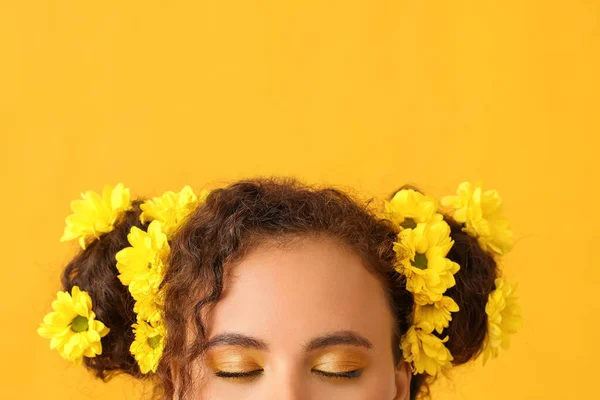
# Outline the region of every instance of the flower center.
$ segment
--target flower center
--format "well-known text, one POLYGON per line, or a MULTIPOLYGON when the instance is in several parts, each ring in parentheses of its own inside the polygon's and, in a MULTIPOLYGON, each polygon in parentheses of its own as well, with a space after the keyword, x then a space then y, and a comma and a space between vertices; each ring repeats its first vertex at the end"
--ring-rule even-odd
POLYGON ((162 337, 161 335, 155 335, 157 336, 149 337, 148 337, 147 341, 149 345, 152 349, 155 349, 159 344, 162 337))
POLYGON ((87 331, 89 327, 87 318, 82 316, 77 315, 73 320, 71 324, 71 329, 76 332, 82 332, 87 331))
POLYGON ((417 225, 415 221, 411 218, 405 218, 403 222, 401 223, 401 227, 405 229, 412 229, 416 228, 417 225))
POLYGON ((425 254, 420 253, 416 253, 414 259, 415 260, 410 263, 415 267, 419 268, 420 269, 426 269, 427 267, 427 259, 425 255, 425 254))

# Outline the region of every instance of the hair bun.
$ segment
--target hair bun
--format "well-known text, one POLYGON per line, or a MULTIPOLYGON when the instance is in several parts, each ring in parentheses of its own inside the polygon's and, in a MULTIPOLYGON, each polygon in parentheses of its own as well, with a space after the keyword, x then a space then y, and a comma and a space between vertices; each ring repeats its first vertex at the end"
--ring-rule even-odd
POLYGON ((89 293, 97 319, 103 322, 110 330, 109 334, 102 338, 102 353, 92 358, 84 357, 85 366, 93 371, 96 376, 102 379, 109 379, 113 374, 124 373, 137 377, 141 376, 138 366, 129 349, 134 337, 131 325, 135 322, 135 314, 133 310, 134 301, 128 290, 117 277, 118 273, 115 260, 116 253, 128 245, 127 236, 132 226, 145 227, 139 221, 141 201, 133 201, 131 209, 124 212, 111 231, 104 234, 98 239, 91 242, 66 266, 62 276, 62 285, 65 291, 70 291, 73 286, 77 286, 89 293))
POLYGON ((494 282, 498 275, 498 270, 496 262, 493 256, 481 248, 477 240, 464 232, 462 226, 451 218, 447 217, 446 222, 450 225, 452 237, 454 244, 448 253, 447 257, 461 266, 459 272, 455 275, 456 285, 448 289, 447 295, 453 298, 460 308, 459 312, 452 314, 452 319, 447 330, 449 340, 446 345, 454 357, 454 364, 459 365, 477 357, 481 351, 486 337, 488 317, 485 310, 489 295, 494 288, 494 282))

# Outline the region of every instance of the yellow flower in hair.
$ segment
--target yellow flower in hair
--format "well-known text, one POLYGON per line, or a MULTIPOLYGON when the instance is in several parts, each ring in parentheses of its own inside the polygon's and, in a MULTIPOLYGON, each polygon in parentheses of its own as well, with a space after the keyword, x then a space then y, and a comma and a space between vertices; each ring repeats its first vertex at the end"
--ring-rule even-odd
POLYGON ((426 223, 433 217, 437 210, 437 205, 435 200, 412 189, 402 189, 397 192, 390 201, 384 202, 385 212, 391 221, 399 227, 406 229, 415 228, 420 223, 426 223))
POLYGON ((95 319, 95 314, 92 310, 92 302, 88 293, 80 290, 78 286, 73 286, 71 293, 59 291, 56 299, 52 304, 53 312, 48 313, 44 318, 38 330, 38 335, 51 340, 50 349, 56 349, 63 358, 80 364, 84 356, 92 358, 102 353, 101 338, 109 334, 109 329, 101 322, 95 319))
POLYGON ((394 248, 399 257, 396 269, 407 278, 407 289, 415 294, 415 302, 420 305, 424 305, 441 300, 444 293, 447 289, 455 285, 454 274, 460 269, 459 265, 446 257, 453 244, 450 234, 450 228, 441 215, 437 213, 431 221, 425 224, 419 224, 416 228, 402 230, 398 236, 399 242, 394 243, 394 248))
POLYGON ((415 309, 415 314, 414 319, 416 323, 421 322, 426 322, 432 325, 437 332, 441 334, 444 328, 448 327, 449 323, 452 319, 451 312, 459 312, 459 307, 453 299, 447 296, 443 296, 442 299, 431 304, 421 306, 417 305, 415 309))
POLYGON ((509 225, 508 219, 503 215, 502 203, 497 191, 492 190, 483 191, 480 184, 472 184, 468 182, 462 182, 457 189, 457 196, 447 196, 442 199, 442 205, 451 207, 455 209, 453 217, 457 222, 464 224, 463 230, 473 237, 477 238, 480 245, 484 250, 489 250, 501 255, 511 250, 513 245, 513 235, 509 225))
POLYGON ((156 372, 158 366, 165 346, 166 331, 162 325, 154 326, 139 319, 137 323, 132 325, 134 330, 135 338, 130 347, 130 351, 135 358, 140 368, 141 372, 145 374, 151 371, 156 372))
POLYGON ((80 245, 84 250, 86 247, 86 240, 91 237, 98 238, 103 234, 112 231, 121 213, 132 208, 130 198, 129 188, 124 188, 122 182, 113 187, 109 185, 104 186, 102 197, 97 192, 89 191, 81 194, 82 199, 71 201, 71 208, 73 213, 66 218, 66 225, 61 241, 66 241, 78 239, 80 245))
POLYGON ((166 235, 162 230, 161 222, 155 220, 151 222, 146 232, 136 227, 132 227, 127 237, 131 246, 121 250, 116 254, 117 268, 120 273, 119 278, 123 284, 129 287, 129 290, 136 301, 139 297, 157 290, 162 281, 164 273, 166 258, 170 250, 166 235))
POLYGON ((499 278, 494 281, 496 289, 490 293, 486 307, 486 312, 488 315, 488 331, 484 345, 483 356, 483 361, 484 365, 490 358, 497 358, 500 348, 508 349, 510 345, 510 336, 518 331, 522 326, 522 321, 521 308, 515 295, 516 287, 512 285, 502 278, 499 278))
POLYGON ((453 358, 449 350, 445 347, 444 343, 448 341, 448 337, 441 339, 433 334, 433 326, 427 322, 420 322, 420 323, 412 325, 402 339, 401 347, 405 361, 413 363, 413 374, 419 374, 426 373, 432 376, 435 376, 444 369, 451 368, 451 362, 453 358))
POLYGON ((158 290, 158 288, 149 290, 147 293, 140 293, 136 294, 136 301, 134 305, 134 311, 137 315, 137 318, 152 323, 156 323, 160 321, 162 317, 161 312, 164 306, 164 290, 158 290))
POLYGON ((186 186, 179 192, 167 191, 161 196, 153 198, 144 202, 140 207, 142 211, 140 219, 143 224, 148 221, 157 220, 163 223, 163 230, 167 235, 171 235, 182 221, 197 207, 199 203, 205 200, 209 192, 205 190, 201 192, 200 197, 197 197, 190 186, 186 186))

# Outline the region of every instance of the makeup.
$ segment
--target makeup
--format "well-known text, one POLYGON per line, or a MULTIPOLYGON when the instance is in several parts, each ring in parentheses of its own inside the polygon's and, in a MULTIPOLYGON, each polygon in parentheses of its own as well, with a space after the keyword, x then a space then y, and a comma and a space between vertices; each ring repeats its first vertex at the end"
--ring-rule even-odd
POLYGON ((333 346, 317 351, 312 360, 312 364, 311 371, 316 374, 325 378, 348 379, 354 379, 360 377, 363 371, 368 365, 368 358, 363 349, 353 346, 333 346))
POLYGON ((236 346, 219 346, 211 349, 207 352, 206 357, 207 364, 214 372, 217 377, 228 379, 250 380, 262 374, 263 370, 263 359, 259 351, 255 349, 236 346))

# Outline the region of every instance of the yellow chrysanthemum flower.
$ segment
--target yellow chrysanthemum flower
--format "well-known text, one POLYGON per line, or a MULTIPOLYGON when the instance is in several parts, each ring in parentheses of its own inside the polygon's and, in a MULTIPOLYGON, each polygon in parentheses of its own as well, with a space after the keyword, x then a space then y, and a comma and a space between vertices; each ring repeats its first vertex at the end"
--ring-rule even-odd
POLYGON ((146 293, 136 295, 137 299, 134 305, 134 311, 137 315, 137 319, 147 321, 151 323, 158 323, 162 318, 161 312, 164 307, 164 290, 153 289, 146 293))
POLYGON ((209 193, 207 190, 203 190, 198 198, 195 194, 190 186, 186 186, 179 192, 167 191, 161 196, 153 198, 144 202, 140 207, 142 211, 140 219, 143 224, 148 221, 157 220, 163 223, 163 230, 167 235, 171 235, 177 227, 199 204, 205 200, 209 193))
POLYGON ((516 286, 512 285, 502 278, 497 278, 495 282, 496 289, 489 295, 486 307, 486 312, 488 315, 488 331, 484 345, 483 360, 484 365, 491 358, 497 358, 500 348, 508 349, 510 345, 510 336, 518 331, 522 326, 522 321, 521 308, 515 295, 516 286))
POLYGON ((165 267, 164 263, 170 250, 166 234, 162 231, 162 227, 159 221, 156 220, 151 222, 146 232, 136 227, 132 227, 127 237, 131 246, 121 250, 116 254, 117 268, 120 273, 119 278, 123 284, 129 287, 129 291, 136 300, 143 295, 147 295, 157 290, 162 281, 165 267))
POLYGON ((80 245, 84 250, 86 247, 86 240, 91 237, 99 238, 100 235, 112 231, 117 220, 122 212, 131 209, 131 205, 129 189, 124 187, 122 183, 118 183, 113 189, 109 184, 104 187, 102 198, 97 192, 89 191, 81 194, 82 200, 75 200, 71 202, 71 208, 73 213, 66 218, 66 225, 61 241, 66 241, 74 239, 78 239, 80 245))
POLYGON ((459 312, 459 307, 453 299, 447 296, 443 296, 442 299, 431 304, 423 305, 417 305, 415 309, 415 314, 414 319, 415 323, 423 322, 427 322, 432 325, 437 332, 441 334, 444 328, 448 327, 449 323, 452 319, 451 312, 459 312))
POLYGON ((415 302, 421 306, 441 300, 444 293, 447 289, 455 285, 454 274, 460 269, 459 265, 446 257, 453 244, 450 234, 450 228, 441 215, 437 214, 427 224, 418 224, 416 228, 402 230, 398 236, 399 241, 394 244, 396 252, 401 256, 395 268, 407 278, 407 289, 415 294, 415 302))
POLYGON ((390 201, 384 203, 385 214, 397 227, 405 229, 411 229, 416 227, 420 223, 426 223, 433 217, 437 210, 437 205, 435 200, 416 191, 411 189, 404 189, 397 192, 390 201))
POLYGON ((502 203, 497 191, 491 190, 483 191, 480 184, 472 184, 468 182, 462 182, 457 189, 457 196, 447 196, 442 199, 442 205, 451 207, 455 209, 453 217, 457 222, 465 224, 463 230, 473 237, 477 238, 481 247, 485 250, 489 250, 501 255, 511 250, 513 245, 513 235, 509 225, 508 219, 503 215, 502 207, 502 203))
POLYGON ((405 361, 413 363, 413 374, 419 374, 426 373, 432 376, 435 376, 444 369, 451 368, 451 362, 453 358, 449 350, 445 347, 444 343, 448 341, 448 337, 441 339, 432 334, 434 326, 427 322, 421 322, 411 326, 402 339, 401 347, 405 361))
POLYGON ((162 325, 154 326, 144 321, 139 320, 133 327, 135 338, 130 347, 130 351, 134 356, 140 368, 141 372, 145 374, 151 371, 156 372, 158 366, 165 346, 166 331, 162 325))
POLYGON ((101 338, 109 334, 109 329, 101 322, 95 319, 95 314, 92 310, 92 302, 88 293, 80 290, 78 286, 73 286, 71 293, 59 291, 56 299, 52 304, 53 312, 48 313, 44 318, 38 330, 38 334, 45 338, 51 339, 50 348, 56 349, 63 358, 80 364, 84 356, 92 358, 102 353, 101 338))

